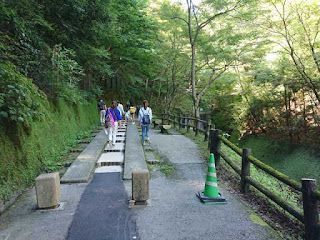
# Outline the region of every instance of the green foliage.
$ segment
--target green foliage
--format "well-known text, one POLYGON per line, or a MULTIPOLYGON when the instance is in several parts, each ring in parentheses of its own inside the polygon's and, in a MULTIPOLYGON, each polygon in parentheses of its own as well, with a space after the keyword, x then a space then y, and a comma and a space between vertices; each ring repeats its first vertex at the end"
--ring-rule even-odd
POLYGON ((50 91, 47 89, 52 97, 61 97, 71 102, 76 103, 82 101, 86 98, 86 94, 78 88, 78 83, 84 75, 84 72, 82 68, 75 59, 75 52, 60 45, 55 45, 52 50, 50 69, 47 74, 46 84, 50 89, 50 91))
POLYGON ((9 123, 5 126, 1 124, 0 129, 0 199, 8 200, 13 192, 19 191, 33 184, 35 178, 41 173, 55 171, 59 168, 58 160, 77 140, 79 136, 83 136, 84 132, 96 127, 99 121, 95 101, 85 104, 71 104, 62 99, 58 99, 48 105, 45 121, 40 121, 30 122, 30 131, 26 133, 22 123, 13 124, 9 123))
POLYGON ((285 141, 263 138, 267 136, 247 136, 238 142, 242 148, 251 148, 253 153, 257 158, 293 179, 300 182, 302 178, 315 178, 319 183, 320 179, 319 173, 320 169, 319 157, 316 148, 313 146, 307 146, 295 144, 285 141))
POLYGON ((163 161, 159 164, 160 166, 160 172, 162 172, 167 177, 173 174, 175 169, 174 166, 175 165, 168 161, 163 161))
POLYGON ((32 81, 21 74, 17 71, 13 64, 8 63, 6 64, 0 64, 0 77, 1 81, 0 88, 0 121, 5 121, 22 122, 25 126, 29 126, 32 121, 36 119, 43 119, 46 113, 44 109, 47 107, 46 97, 32 82, 32 81))
POLYGON ((18 72, 32 80, 49 98, 62 97, 72 102, 84 101, 91 96, 106 95, 112 90, 117 90, 127 97, 139 101, 145 98, 145 94, 150 92, 144 86, 153 85, 152 80, 158 70, 158 58, 154 48, 153 40, 156 36, 152 17, 147 16, 145 1, 127 0, 123 1, 109 0, 105 1, 73 0, 34 1, 24 0, 17 2, 4 0, 0 4, 0 61, 4 63, 8 61, 15 65, 18 72), (132 77, 142 79, 139 83, 131 82, 132 77), (134 91, 124 91, 128 85, 134 91), (98 91, 100 87, 104 92, 98 91))
POLYGON ((70 85, 74 85, 79 81, 79 77, 83 76, 83 70, 81 66, 74 60, 73 59, 75 56, 75 52, 72 50, 64 48, 60 45, 55 45, 53 49, 53 53, 51 59, 52 66, 53 70, 53 77, 56 83, 65 82, 63 83, 67 83, 70 85))

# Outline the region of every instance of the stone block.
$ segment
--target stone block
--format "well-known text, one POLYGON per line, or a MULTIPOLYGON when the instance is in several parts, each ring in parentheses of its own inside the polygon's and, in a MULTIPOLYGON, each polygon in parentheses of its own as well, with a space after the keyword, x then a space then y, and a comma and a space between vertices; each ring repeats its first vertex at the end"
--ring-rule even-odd
POLYGON ((145 169, 134 169, 132 172, 132 199, 136 202, 146 202, 149 198, 149 170, 145 169))
POLYGON ((36 193, 37 197, 38 208, 48 208, 60 206, 59 205, 61 197, 60 184, 60 180, 59 173, 57 172, 55 173, 43 174, 37 177, 35 180, 36 193))

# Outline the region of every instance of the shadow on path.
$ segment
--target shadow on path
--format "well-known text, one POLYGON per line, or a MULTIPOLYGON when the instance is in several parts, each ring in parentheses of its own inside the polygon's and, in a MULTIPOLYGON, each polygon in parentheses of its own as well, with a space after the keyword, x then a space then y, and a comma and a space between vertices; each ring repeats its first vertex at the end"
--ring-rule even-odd
POLYGON ((77 209, 71 226, 68 235, 68 240, 84 240, 95 239, 99 240, 108 239, 118 240, 137 239, 136 226, 128 207, 128 200, 123 183, 120 178, 120 173, 99 173, 94 175, 94 177, 90 184, 87 186, 83 194, 77 209))

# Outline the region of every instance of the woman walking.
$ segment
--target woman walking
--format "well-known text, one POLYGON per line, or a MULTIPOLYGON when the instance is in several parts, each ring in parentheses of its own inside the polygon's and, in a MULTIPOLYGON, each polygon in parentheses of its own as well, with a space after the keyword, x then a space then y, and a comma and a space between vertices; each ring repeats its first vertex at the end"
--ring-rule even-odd
POLYGON ((135 124, 134 119, 135 115, 134 117, 136 110, 136 109, 133 104, 132 104, 129 109, 130 113, 130 117, 132 125, 133 124, 135 124))
POLYGON ((145 135, 147 135, 147 140, 150 144, 150 125, 152 121, 152 112, 151 108, 148 107, 148 101, 146 100, 143 101, 143 106, 140 110, 138 119, 142 129, 142 141, 144 146, 145 144, 145 135))
POLYGON ((111 105, 111 108, 108 108, 106 114, 106 126, 108 127, 109 145, 111 149, 113 145, 114 146, 115 146, 116 140, 116 135, 119 127, 121 127, 121 122, 119 121, 123 119, 122 118, 120 112, 117 108, 117 102, 115 101, 113 101, 111 105), (118 125, 119 123, 119 126, 118 125))

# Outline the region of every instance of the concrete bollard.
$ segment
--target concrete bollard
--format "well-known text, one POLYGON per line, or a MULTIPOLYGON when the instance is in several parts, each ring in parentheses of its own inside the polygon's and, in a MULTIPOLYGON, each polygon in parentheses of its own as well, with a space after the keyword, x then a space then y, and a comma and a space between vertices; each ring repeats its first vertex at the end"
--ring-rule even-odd
POLYGON ((133 204, 138 205, 145 205, 148 203, 146 202, 149 198, 149 170, 145 169, 134 169, 132 172, 132 198, 135 203, 133 204))
POLYGON ((60 201, 61 197, 60 182, 60 177, 58 172, 55 173, 43 174, 37 177, 35 180, 36 193, 37 197, 38 208, 54 208, 59 206, 60 201))

